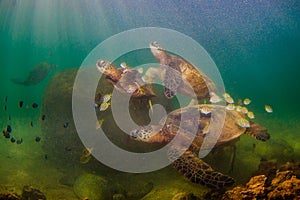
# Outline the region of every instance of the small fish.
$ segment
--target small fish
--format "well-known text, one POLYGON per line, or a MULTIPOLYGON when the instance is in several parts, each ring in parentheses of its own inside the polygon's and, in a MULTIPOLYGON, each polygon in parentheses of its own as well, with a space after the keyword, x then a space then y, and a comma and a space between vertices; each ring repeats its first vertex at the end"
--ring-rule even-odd
POLYGON ((46 160, 48 159, 48 155, 46 153, 44 156, 45 161, 46 160))
POLYGON ((8 100, 8 96, 5 96, 4 101, 6 104, 8 100))
POLYGON ((273 112, 273 110, 271 106, 267 105, 265 105, 265 108, 266 112, 271 113, 273 112))
POLYGON ((224 99, 230 97, 231 97, 228 93, 224 93, 223 95, 224 99))
POLYGON ((41 139, 38 135, 35 139, 36 142, 40 142, 41 140, 41 139))
POLYGON ((244 118, 238 118, 236 121, 237 124, 241 127, 245 128, 249 128, 250 126, 250 125, 249 121, 244 118))
POLYGON ((9 125, 7 125, 6 131, 9 133, 13 132, 12 131, 12 127, 9 125))
POLYGON ((103 117, 102 119, 98 120, 96 123, 96 129, 102 128, 101 127, 104 121, 103 117))
POLYGON ((4 106, 4 110, 6 111, 7 110, 7 106, 5 104, 4 106))
POLYGON ((248 113, 248 109, 246 107, 242 107, 241 111, 243 112, 241 113, 247 114, 248 113))
POLYGON ((11 143, 15 143, 16 142, 15 138, 11 137, 13 138, 10 139, 11 143))
POLYGON ((10 121, 11 120, 11 116, 9 114, 8 116, 8 120, 10 121))
POLYGON ((226 107, 227 110, 234 110, 235 109, 235 105, 233 104, 228 104, 226 107))
POLYGON ((8 139, 10 138, 10 133, 6 131, 3 131, 3 136, 8 139))
POLYGON ((80 162, 84 164, 88 163, 90 161, 91 157, 91 155, 93 148, 85 148, 82 150, 82 154, 80 158, 80 162))
POLYGON ((23 139, 21 139, 23 138, 19 139, 15 142, 18 144, 19 144, 23 143, 23 139))
POLYGON ((32 106, 32 108, 38 108, 38 104, 37 103, 33 103, 32 106))
POLYGON ((242 112, 242 106, 238 105, 237 107, 236 105, 236 111, 238 112, 242 112))
POLYGON ((102 99, 103 104, 105 102, 107 102, 111 99, 112 95, 113 94, 107 94, 103 96, 103 101, 102 99))
POLYGON ((30 125, 32 128, 33 126, 33 122, 31 120, 30 125))
POLYGON ((103 102, 100 106, 99 110, 101 111, 105 111, 107 109, 109 109, 107 108, 111 105, 110 104, 109 102, 103 102))
POLYGON ((23 101, 19 101, 19 107, 22 108, 24 104, 24 102, 23 101))
POLYGON ((126 63, 124 62, 123 61, 120 65, 121 68, 124 69, 128 68, 126 63))
POLYGON ((203 129, 203 134, 205 134, 205 135, 209 133, 209 129, 210 123, 208 122, 206 122, 206 124, 204 128, 203 129))
POLYGON ((255 118, 254 113, 252 112, 248 112, 247 114, 248 118, 253 119, 255 118))
POLYGON ((68 127, 69 123, 67 122, 63 124, 63 127, 66 128, 68 127))
POLYGON ((249 98, 245 98, 243 102, 245 106, 246 105, 248 105, 252 102, 251 101, 249 98))
POLYGON ((42 115, 41 120, 44 121, 46 117, 45 115, 42 115))
POLYGON ((208 106, 202 106, 200 109, 200 111, 201 113, 206 115, 210 113, 211 113, 211 108, 208 106))
POLYGON ((221 101, 222 100, 218 95, 213 92, 211 92, 210 95, 210 102, 213 103, 217 103, 221 101))
POLYGON ((235 103, 234 102, 233 98, 229 96, 230 97, 226 97, 225 100, 227 103, 231 104, 235 103))

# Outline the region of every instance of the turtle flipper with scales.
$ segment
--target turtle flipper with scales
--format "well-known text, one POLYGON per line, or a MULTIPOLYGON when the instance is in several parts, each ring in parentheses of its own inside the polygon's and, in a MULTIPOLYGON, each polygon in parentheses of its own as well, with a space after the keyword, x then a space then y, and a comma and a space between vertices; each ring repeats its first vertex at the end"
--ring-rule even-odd
POLYGON ((160 125, 152 125, 133 130, 130 135, 136 140, 149 143, 157 142, 166 144, 170 142, 178 133, 180 142, 172 145, 168 151, 168 157, 172 163, 173 167, 180 172, 192 182, 204 185, 213 188, 220 188, 229 186, 234 183, 234 179, 228 176, 214 170, 206 163, 198 157, 199 149, 204 147, 202 145, 206 136, 214 132, 218 127, 212 125, 209 129, 209 131, 204 131, 209 123, 212 121, 218 123, 223 116, 222 111, 226 112, 224 125, 218 138, 214 148, 221 146, 230 144, 237 141, 237 140, 242 134, 246 134, 264 142, 270 138, 267 129, 254 122, 250 122, 250 127, 246 126, 241 126, 240 119, 246 120, 243 113, 240 113, 234 110, 226 110, 224 106, 209 104, 201 104, 178 109, 169 113, 165 120, 161 120, 160 125), (192 143, 188 149, 181 155, 180 154, 185 147, 186 139, 192 135, 194 136, 192 143), (213 109, 215 111, 214 115, 200 113, 203 108, 213 109), (197 119, 193 118, 189 113, 199 112, 201 116, 197 119), (181 120, 182 113, 191 117, 181 120), (196 124, 197 130, 193 132, 191 124, 196 124))

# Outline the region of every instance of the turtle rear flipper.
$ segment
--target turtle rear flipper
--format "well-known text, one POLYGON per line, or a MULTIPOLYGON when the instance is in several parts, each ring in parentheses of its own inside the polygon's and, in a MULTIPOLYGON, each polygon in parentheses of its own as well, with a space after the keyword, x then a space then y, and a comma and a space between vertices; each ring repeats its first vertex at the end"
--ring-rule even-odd
POLYGON ((184 154, 172 163, 173 167, 183 174, 186 177, 192 182, 197 184, 201 184, 211 188, 213 188, 217 189, 226 187, 230 186, 234 184, 234 179, 229 176, 223 174, 219 172, 215 171, 206 163, 200 159, 200 158, 190 151, 186 151, 184 154))

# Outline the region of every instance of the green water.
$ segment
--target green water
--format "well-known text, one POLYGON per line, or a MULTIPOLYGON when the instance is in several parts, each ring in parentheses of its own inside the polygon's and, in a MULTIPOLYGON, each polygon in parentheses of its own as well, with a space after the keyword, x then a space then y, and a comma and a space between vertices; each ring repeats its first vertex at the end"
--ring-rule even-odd
MULTIPOLYGON (((299 1, 202 1, 194 0, 186 2, 166 0, 136 1, 70 1, 48 0, 42 1, 0 0, 0 83, 0 128, 5 129, 7 124, 11 124, 15 138, 24 138, 21 145, 13 144, 1 136, 0 141, 0 191, 13 190, 19 192, 24 185, 32 185, 40 189, 52 199, 77 199, 71 187, 58 187, 57 182, 64 172, 44 157, 47 153, 42 147, 45 133, 41 132, 40 109, 47 84, 52 76, 65 69, 78 68, 92 49, 110 36, 129 29, 143 27, 160 27, 174 29, 191 37, 201 44, 212 57, 221 74, 227 91, 236 99, 249 97, 253 102, 248 106, 256 115, 255 121, 267 127, 272 139, 263 145, 244 136, 237 145, 238 150, 236 167, 249 167, 249 173, 255 169, 261 158, 275 159, 280 163, 292 160, 300 162, 300 92, 300 6, 299 1), (29 86, 16 85, 9 80, 14 77, 26 77, 30 69, 41 61, 59 65, 58 68, 50 72, 46 79, 37 85, 29 86), (270 155, 272 145, 282 150, 283 154, 270 155), (270 104, 274 111, 271 115, 264 111, 264 104, 270 104), (35 102, 41 105, 36 110, 30 106, 35 102), (17 105, 20 100, 26 103, 22 109, 17 105), (42 137, 40 144, 34 141, 36 136, 42 137), (286 148, 291 148, 294 152, 284 153, 286 148), (255 151, 251 150, 253 142, 257 144, 255 151), (8 102, 3 101, 8 95, 8 102), (29 125, 32 120, 35 126, 29 125), (53 174, 52 178, 46 175, 53 174), (7 110, 2 109, 7 105, 7 110), (10 114, 11 120, 7 120, 10 114)), ((155 193, 144 199, 159 199, 163 199, 165 194, 180 192, 180 187, 195 192, 198 186, 191 184, 173 171, 165 170, 157 173, 145 175, 145 179, 153 179, 156 188, 163 189, 165 193, 155 193), (158 180, 160 175, 165 180, 158 180), (171 184, 169 188, 164 184, 171 184), (176 188, 170 192, 171 187, 176 188)), ((238 180, 245 181, 242 170, 237 169, 232 175, 238 180)), ((126 62, 137 66, 143 58, 126 62)), ((220 164, 216 161, 212 165, 217 169, 220 164)), ((153 63, 151 58, 145 60, 153 63)), ((140 55, 147 54, 143 51, 140 55)))

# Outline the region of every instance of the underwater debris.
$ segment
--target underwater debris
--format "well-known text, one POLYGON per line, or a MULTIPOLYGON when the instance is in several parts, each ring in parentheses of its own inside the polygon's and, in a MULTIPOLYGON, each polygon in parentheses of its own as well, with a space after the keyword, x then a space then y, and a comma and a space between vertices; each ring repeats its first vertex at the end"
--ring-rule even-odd
POLYGON ((32 106, 32 108, 38 108, 38 104, 37 103, 33 103, 32 106))

